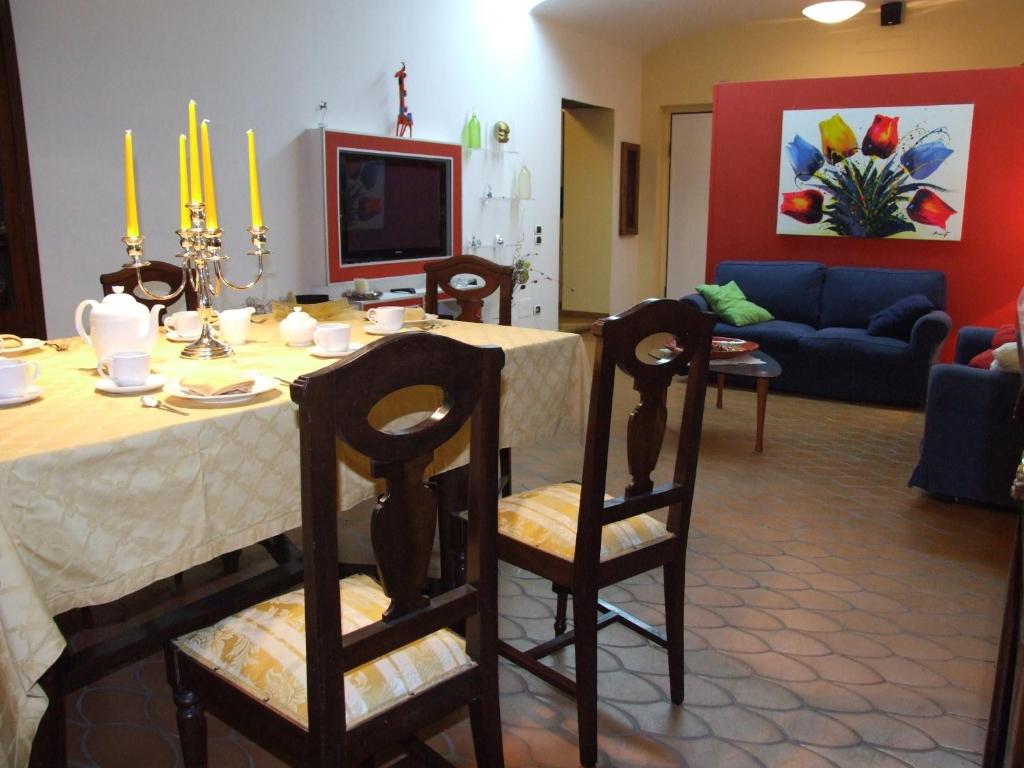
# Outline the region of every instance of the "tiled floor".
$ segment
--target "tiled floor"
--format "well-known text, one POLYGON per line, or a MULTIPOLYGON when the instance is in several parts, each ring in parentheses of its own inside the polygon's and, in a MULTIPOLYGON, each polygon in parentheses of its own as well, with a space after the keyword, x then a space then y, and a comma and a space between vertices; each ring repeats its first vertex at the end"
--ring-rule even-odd
MULTIPOLYGON (((980 764, 1013 520, 1009 513, 934 501, 905 485, 914 462, 923 419, 921 413, 773 395, 769 397, 765 453, 753 453, 754 394, 729 390, 722 411, 708 397, 687 568, 686 703, 676 708, 669 703, 665 652, 615 626, 601 632, 600 740, 601 766, 784 767, 851 766, 950 768, 980 764)), ((69 747, 74 766, 180 766, 172 705, 158 656, 109 677, 69 701, 69 747)), ((501 685, 506 762, 507 766, 577 766, 575 708, 568 699, 518 669, 502 663, 501 685)), ((503 572, 500 633, 512 642, 545 639, 551 634, 553 599, 548 583, 507 569, 503 572)), ((574 443, 514 452, 516 487, 578 477, 582 449, 574 443)), ((267 766, 280 764, 210 718, 211 758, 214 766, 267 766)), ((607 597, 656 624, 663 621, 659 573, 652 573, 607 591, 607 597)), ((468 721, 461 721, 431 741, 457 765, 474 765, 468 721)), ((681 386, 670 393, 670 418, 678 414, 681 386)), ((217 577, 216 567, 188 574, 191 581, 217 577)), ((621 460, 623 424, 618 422, 614 452, 621 460)), ((245 562, 257 563, 261 553, 246 552, 245 562)), ((572 668, 571 650, 557 661, 572 668)), ((624 467, 612 476, 621 489, 624 467)))

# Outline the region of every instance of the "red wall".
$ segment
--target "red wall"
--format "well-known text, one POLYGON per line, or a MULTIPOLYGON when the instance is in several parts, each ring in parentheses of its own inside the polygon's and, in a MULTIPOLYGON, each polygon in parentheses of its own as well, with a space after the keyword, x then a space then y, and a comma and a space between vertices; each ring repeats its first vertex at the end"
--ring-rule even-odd
POLYGON ((947 310, 953 318, 953 331, 943 350, 943 359, 951 359, 956 329, 964 325, 996 325, 1013 322, 1016 297, 1024 283, 1024 68, 901 75, 726 84, 715 86, 708 242, 708 280, 721 260, 815 260, 829 265, 940 269, 947 275, 947 310), (782 144, 781 123, 783 110, 801 109, 906 106, 962 103, 975 104, 961 239, 955 242, 776 235, 775 230, 779 199, 779 161, 782 144))

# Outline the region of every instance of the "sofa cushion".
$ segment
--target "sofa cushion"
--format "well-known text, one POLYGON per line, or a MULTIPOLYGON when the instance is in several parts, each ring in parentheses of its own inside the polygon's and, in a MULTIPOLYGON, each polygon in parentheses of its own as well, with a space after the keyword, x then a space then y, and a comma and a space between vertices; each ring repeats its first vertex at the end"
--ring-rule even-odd
POLYGON ((994 350, 1009 342, 1015 341, 1016 337, 1016 326, 1012 324, 1007 324, 999 327, 995 332, 992 338, 990 348, 978 354, 971 358, 968 364, 972 367, 989 370, 994 360, 994 350))
POLYGON ((723 261, 716 267, 715 282, 721 285, 733 280, 737 283, 747 299, 764 308, 776 318, 818 327, 821 304, 822 286, 825 280, 826 269, 823 264, 816 262, 783 262, 723 261))
POLYGON ((772 315, 762 307, 747 300, 740 288, 733 280, 723 285, 706 284, 697 287, 697 291, 706 299, 712 310, 730 324, 736 326, 745 326, 774 319, 772 315))
POLYGON ((915 322, 934 308, 932 302, 922 294, 912 294, 895 302, 871 316, 867 329, 869 334, 875 336, 886 336, 905 340, 909 339, 915 322))
POLYGON ((943 309, 945 305, 945 274, 940 271, 875 269, 869 268, 833 267, 828 270, 822 290, 820 328, 841 327, 867 329, 871 316, 900 299, 913 294, 924 294, 936 308, 943 309))
POLYGON ((725 323, 717 323, 714 328, 714 334, 718 336, 735 337, 756 342, 764 348, 767 353, 772 354, 777 351, 783 352, 790 351, 794 352, 798 349, 799 339, 815 333, 816 329, 809 325, 782 320, 772 320, 754 325, 742 327, 735 326, 725 323))
POLYGON ((799 339, 799 351, 822 359, 839 357, 845 359, 870 359, 874 361, 889 359, 894 361, 905 359, 910 353, 910 346, 907 341, 883 336, 871 336, 864 328, 827 327, 799 339))

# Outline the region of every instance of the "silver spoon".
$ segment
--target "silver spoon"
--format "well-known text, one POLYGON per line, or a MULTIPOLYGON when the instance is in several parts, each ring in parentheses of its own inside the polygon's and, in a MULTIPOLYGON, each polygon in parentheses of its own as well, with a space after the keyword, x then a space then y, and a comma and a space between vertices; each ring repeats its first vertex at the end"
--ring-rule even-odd
POLYGON ((162 409, 183 416, 189 416, 188 412, 175 408, 164 403, 155 397, 147 395, 145 395, 140 398, 141 407, 162 409))

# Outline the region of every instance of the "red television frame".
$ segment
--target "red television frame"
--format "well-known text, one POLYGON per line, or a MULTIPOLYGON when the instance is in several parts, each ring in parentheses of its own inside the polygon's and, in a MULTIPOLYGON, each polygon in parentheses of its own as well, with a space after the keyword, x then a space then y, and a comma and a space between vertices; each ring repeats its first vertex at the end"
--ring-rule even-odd
POLYGON ((350 281, 356 278, 378 278, 422 273, 423 265, 435 258, 345 265, 343 257, 336 258, 340 252, 338 150, 347 149, 445 159, 451 161, 451 226, 450 230, 452 253, 447 255, 454 255, 462 242, 461 229, 461 162, 462 146, 437 142, 347 133, 324 130, 325 201, 328 278, 329 283, 350 281))

